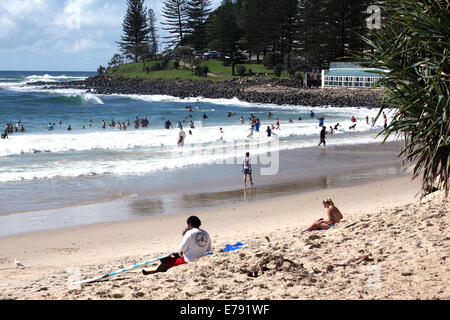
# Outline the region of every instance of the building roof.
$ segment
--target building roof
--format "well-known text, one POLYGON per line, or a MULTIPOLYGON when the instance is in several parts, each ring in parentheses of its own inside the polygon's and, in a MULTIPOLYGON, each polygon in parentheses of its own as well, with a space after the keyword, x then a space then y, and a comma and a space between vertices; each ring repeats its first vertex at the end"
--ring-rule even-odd
POLYGON ((326 70, 325 73, 326 76, 342 76, 346 77, 350 76, 359 77, 380 77, 380 74, 376 73, 379 70, 372 70, 362 69, 352 68, 346 69, 340 68, 338 69, 334 69, 326 70))

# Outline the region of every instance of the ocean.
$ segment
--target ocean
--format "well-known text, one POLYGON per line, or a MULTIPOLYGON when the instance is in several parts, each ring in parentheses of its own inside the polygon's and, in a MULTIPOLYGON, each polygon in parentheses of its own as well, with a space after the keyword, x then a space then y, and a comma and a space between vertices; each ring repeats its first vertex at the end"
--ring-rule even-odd
MULTIPOLYGON (((297 172, 305 169, 304 177, 316 171, 321 175, 326 168, 350 167, 359 161, 349 156, 355 146, 380 145, 382 138, 377 136, 384 124, 381 118, 374 126, 366 123, 365 117, 375 118, 380 110, 360 108, 344 108, 254 104, 232 99, 179 98, 167 96, 109 95, 97 95, 90 91, 63 89, 50 90, 34 84, 43 81, 50 85, 55 82, 81 80, 96 74, 87 72, 44 72, 0 71, 0 127, 2 133, 7 122, 16 126, 19 120, 26 132, 10 134, 8 139, 0 141, 0 217, 25 212, 43 210, 146 194, 168 194, 181 191, 187 194, 212 190, 233 190, 242 185, 240 168, 245 152, 250 150, 255 162, 255 169, 262 169, 266 159, 275 161, 275 155, 290 154, 291 161, 277 160, 276 169, 267 176, 298 177, 297 172), (324 116, 326 127, 341 125, 333 135, 328 137, 326 152, 318 148, 320 128, 317 119, 324 116), (262 121, 261 130, 250 137, 249 117, 251 113, 262 121), (184 148, 178 148, 178 121, 182 122, 187 135, 184 148), (133 129, 135 117, 149 119, 149 128, 133 129), (133 124, 126 131, 107 126, 112 120, 133 124), (274 130, 274 136, 268 138, 265 129, 274 124, 277 118, 280 122, 280 130, 274 130), (163 125, 168 118, 175 128, 167 131, 163 125), (357 127, 352 131, 352 115, 357 119, 357 127), (343 150, 348 150, 343 159, 335 156, 343 150), (302 151, 301 159, 288 151, 302 151), (196 129, 189 129, 188 124, 192 120, 196 129), (101 128, 102 118, 106 123, 106 129, 101 128), (47 130, 50 122, 55 130, 47 130), (246 124, 239 123, 242 115, 246 124), (185 108, 192 106, 192 114, 185 108), (235 115, 228 118, 229 111, 235 115), (310 117, 312 109, 316 115, 310 117), (66 130, 70 124, 72 131, 66 130), (202 119, 204 113, 208 118, 202 119)), ((360 165, 379 159, 368 156, 360 159, 360 165)), ((393 155, 397 150, 389 149, 387 160, 395 162, 393 155)), ((269 179, 258 171, 254 173, 269 184, 269 179)), ((385 157, 386 151, 380 150, 379 157, 385 157)), ((397 162, 394 167, 396 172, 400 171, 397 162)), ((393 174, 387 169, 386 175, 393 174)))

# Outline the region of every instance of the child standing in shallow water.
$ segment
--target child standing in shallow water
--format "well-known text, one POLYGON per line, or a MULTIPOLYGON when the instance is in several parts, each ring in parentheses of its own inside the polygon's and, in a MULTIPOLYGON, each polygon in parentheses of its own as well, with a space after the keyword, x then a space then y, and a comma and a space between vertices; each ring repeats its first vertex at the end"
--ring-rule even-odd
POLYGON ((252 187, 254 184, 252 176, 252 167, 250 159, 250 154, 251 153, 247 152, 243 163, 244 183, 244 194, 245 200, 247 197, 247 176, 251 177, 250 178, 250 190, 252 194, 252 187))

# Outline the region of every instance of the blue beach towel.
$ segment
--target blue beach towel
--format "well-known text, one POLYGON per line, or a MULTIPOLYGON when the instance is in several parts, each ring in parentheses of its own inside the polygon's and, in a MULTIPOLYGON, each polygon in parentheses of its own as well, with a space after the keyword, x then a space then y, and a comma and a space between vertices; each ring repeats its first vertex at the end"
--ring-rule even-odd
POLYGON ((234 245, 227 244, 223 250, 222 248, 222 252, 229 252, 241 249, 247 246, 240 242, 238 242, 234 245))

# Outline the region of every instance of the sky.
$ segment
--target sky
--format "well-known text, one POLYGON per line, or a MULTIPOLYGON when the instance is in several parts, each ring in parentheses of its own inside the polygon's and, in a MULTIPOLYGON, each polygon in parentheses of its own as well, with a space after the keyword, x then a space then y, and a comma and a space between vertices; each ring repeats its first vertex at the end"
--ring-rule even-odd
MULTIPOLYGON (((116 43, 122 37, 122 22, 126 12, 126 0, 0 0, 0 70, 55 71, 96 71, 100 65, 106 66, 114 54, 119 52, 119 48, 116 43)), ((160 37, 160 47, 166 47, 162 42, 167 33, 161 29, 160 23, 163 19, 160 14, 163 5, 162 0, 146 0, 145 4, 148 9, 153 9, 157 17, 160 37)), ((212 0, 212 9, 218 8, 221 0, 212 0)))

